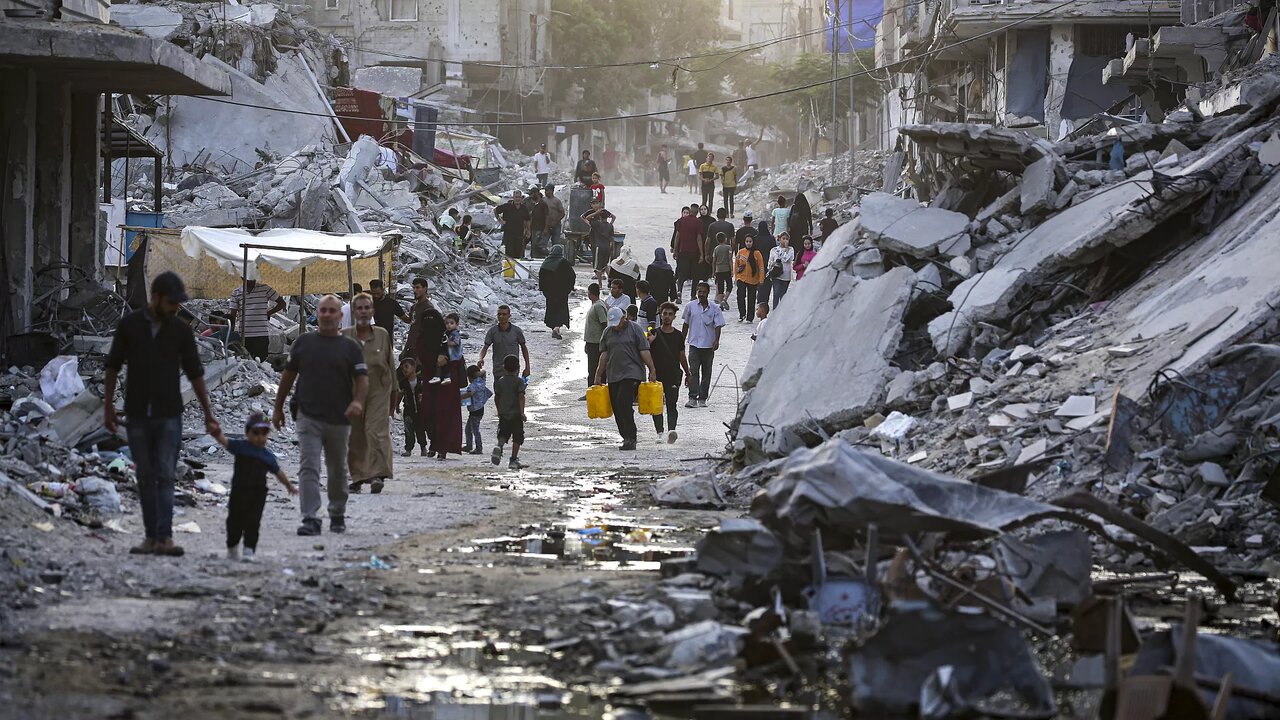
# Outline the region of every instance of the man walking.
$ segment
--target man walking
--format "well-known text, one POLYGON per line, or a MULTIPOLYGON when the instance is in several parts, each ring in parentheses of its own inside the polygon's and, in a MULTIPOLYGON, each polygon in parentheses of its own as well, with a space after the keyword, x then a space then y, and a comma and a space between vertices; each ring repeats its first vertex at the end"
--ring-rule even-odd
POLYGON ((546 143, 540 145, 539 151, 533 157, 533 166, 535 175, 540 186, 546 187, 551 167, 551 157, 547 151, 546 143))
POLYGON ((322 457, 326 469, 330 533, 345 533, 345 513, 348 494, 346 475, 351 421, 363 415, 368 386, 368 372, 362 349, 356 341, 341 334, 339 327, 341 304, 335 295, 325 295, 316 307, 318 330, 304 334, 293 343, 288 362, 281 378, 274 406, 273 423, 278 430, 285 425, 284 404, 297 380, 297 427, 302 523, 296 533, 301 536, 318 536, 323 529, 318 514, 321 506, 320 467, 322 457))
POLYGON ((704 143, 698 142, 696 151, 690 156, 699 167, 704 163, 705 163, 709 154, 704 147, 704 143))
POLYGON ((735 198, 737 183, 737 174, 738 170, 731 155, 727 160, 726 165, 721 168, 722 192, 723 209, 727 210, 729 217, 734 217, 735 205, 735 198))
POLYGON ((598 172, 598 168, 594 160, 591 159, 591 152, 583 149, 581 158, 575 166, 574 175, 575 181, 583 187, 589 187, 592 182, 592 175, 598 172))
POLYGON ((506 356, 520 354, 523 358, 523 377, 530 376, 530 356, 523 331, 511 322, 511 311, 508 305, 498 305, 497 314, 498 322, 487 331, 477 364, 479 368, 484 368, 486 355, 492 346, 495 360, 494 375, 495 381, 504 375, 509 374, 502 361, 506 356))
POLYGON ((600 362, 596 377, 598 384, 608 380, 610 398, 617 427, 623 441, 620 449, 624 451, 636 450, 637 430, 633 405, 637 397, 639 384, 647 377, 651 381, 656 380, 656 371, 649 348, 649 344, 639 324, 628 321, 626 312, 619 308, 611 308, 608 313, 607 324, 609 328, 603 335, 600 362))
POLYGON ((720 175, 719 170, 715 164, 715 157, 714 153, 707 153, 705 161, 699 165, 699 174, 701 182, 702 200, 701 204, 709 208, 714 207, 715 181, 720 175))
POLYGON ((663 144, 657 155, 655 163, 660 191, 663 195, 667 193, 667 188, 670 178, 670 165, 671 159, 667 144, 663 144))
POLYGON ((706 281, 697 283, 696 293, 697 301, 685 305, 683 312, 683 325, 681 329, 689 343, 688 359, 690 367, 689 401, 684 405, 689 408, 706 407, 706 401, 709 395, 714 354, 718 349, 721 334, 725 321, 720 306, 709 302, 710 286, 706 281))
POLYGON ((128 364, 125 405, 128 441, 134 464, 145 533, 144 542, 130 549, 131 554, 183 555, 183 549, 172 542, 172 526, 175 472, 182 435, 183 403, 180 390, 180 374, 186 375, 201 405, 207 434, 218 438, 222 431, 213 414, 194 337, 190 326, 175 317, 181 303, 189 300, 182 281, 174 272, 163 272, 152 281, 149 305, 124 316, 117 328, 105 363, 104 398, 104 425, 113 435, 119 429, 114 401, 119 370, 128 364))
POLYGON ((588 365, 588 372, 587 376, 588 388, 593 383, 599 366, 600 346, 601 340, 607 324, 608 306, 601 300, 601 286, 597 283, 591 283, 586 290, 591 306, 587 311, 584 328, 584 342, 588 365))
POLYGON ((737 228, 735 233, 734 248, 735 254, 744 247, 745 240, 749 237, 754 240, 757 234, 753 222, 754 218, 752 213, 748 211, 742 217, 742 225, 737 228))
POLYGON ((495 208, 494 215, 502 226, 504 251, 507 256, 513 260, 524 259, 524 246, 530 234, 531 217, 528 208, 524 206, 523 195, 520 190, 514 190, 509 201, 495 208))
POLYGON ((408 325, 413 320, 397 300, 386 292, 384 282, 380 279, 374 279, 369 282, 370 293, 373 299, 374 315, 374 325, 385 330, 394 342, 394 330, 395 319, 399 319, 408 325))
POLYGON ((534 186, 529 188, 529 194, 525 206, 529 213, 529 223, 531 243, 530 254, 531 258, 541 258, 546 257, 549 247, 546 241, 547 237, 546 227, 548 222, 549 210, 547 203, 543 200, 540 188, 534 186))
POLYGON ((235 288, 230 297, 230 309, 227 314, 234 325, 242 307, 244 312, 241 333, 245 349, 251 356, 260 361, 264 361, 268 356, 270 329, 269 318, 274 314, 284 310, 286 305, 285 300, 270 286, 250 279, 240 288, 235 288))
POLYGON ((672 236, 671 249, 676 258, 676 280, 677 298, 682 296, 684 284, 693 279, 698 265, 703 261, 703 241, 704 225, 693 213, 691 208, 682 208, 680 219, 676 221, 672 236))
MULTIPOLYGON (((546 185, 543 198, 547 208, 546 227, 547 247, 561 244, 562 232, 562 224, 567 214, 564 204, 554 193, 555 185, 546 185)), ((576 248, 567 247, 565 255, 572 265, 576 261, 576 248)))

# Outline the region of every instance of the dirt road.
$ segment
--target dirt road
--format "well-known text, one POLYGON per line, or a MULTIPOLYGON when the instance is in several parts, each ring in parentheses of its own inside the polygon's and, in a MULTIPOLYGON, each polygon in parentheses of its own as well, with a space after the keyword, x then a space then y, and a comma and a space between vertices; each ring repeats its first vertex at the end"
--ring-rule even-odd
MULTIPOLYGON (((52 533, 6 533, 6 561, 49 567, 35 601, 0 618, 0 703, 21 718, 442 717, 445 705, 475 706, 465 717, 525 717, 536 704, 547 709, 537 717, 602 717, 605 709, 588 686, 566 684, 566 676, 592 677, 591 667, 575 667, 572 648, 557 648, 548 640, 566 636, 614 594, 657 580, 657 560, 686 555, 699 530, 716 524, 719 513, 657 509, 647 493, 652 479, 705 467, 722 453, 737 397, 736 378, 747 360, 751 325, 730 321, 716 361, 716 384, 706 409, 680 409, 679 442, 661 442, 647 417, 640 417, 640 450, 622 453, 613 421, 587 421, 584 402, 586 364, 580 341, 588 275, 580 265, 573 328, 557 341, 535 316, 523 321, 533 359, 524 472, 490 465, 487 454, 447 460, 398 457, 397 476, 382 495, 353 495, 346 534, 296 537, 297 503, 273 487, 257 563, 223 560, 224 508, 182 507, 175 523, 195 522, 201 533, 177 536, 189 552, 181 559, 142 558, 126 554, 140 536, 140 517, 125 516, 126 535, 60 523, 52 533)), ((609 205, 643 265, 669 240, 671 223, 689 197, 677 191, 664 196, 655 189, 610 187, 609 205)), ((41 518, 10 502, 0 527, 25 527, 41 518)), ((491 407, 483 429, 487 451, 497 431, 491 407)), ((229 465, 210 467, 210 478, 229 484, 229 465)), ((465 329, 478 338, 484 328, 465 329)))

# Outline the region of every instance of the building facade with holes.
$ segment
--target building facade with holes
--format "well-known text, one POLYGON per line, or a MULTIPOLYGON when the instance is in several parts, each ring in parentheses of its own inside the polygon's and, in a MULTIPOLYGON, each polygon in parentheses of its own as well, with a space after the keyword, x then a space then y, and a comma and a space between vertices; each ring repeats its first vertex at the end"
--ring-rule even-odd
POLYGON ((0 236, 3 242, 0 271, 7 285, 0 297, 0 351, 8 365, 18 360, 9 352, 19 344, 18 337, 38 329, 44 318, 35 316, 36 298, 48 297, 74 275, 97 282, 102 276, 103 242, 101 216, 103 154, 115 137, 110 119, 104 117, 104 99, 114 92, 204 95, 228 95, 231 85, 226 73, 207 66, 173 44, 105 24, 106 8, 98 3, 16 2, 0 0, 0 91, 4 100, 0 104, 0 236))
POLYGON ((897 145, 897 128, 907 123, 962 122, 1021 128, 1055 141, 1079 123, 1099 113, 1137 114, 1142 106, 1129 88, 1103 82, 1103 70, 1111 60, 1160 27, 1180 23, 1181 0, 1083 0, 1053 3, 1030 0, 885 0, 885 13, 876 35, 876 65, 891 66, 883 81, 884 92, 868 142, 887 150, 897 145))

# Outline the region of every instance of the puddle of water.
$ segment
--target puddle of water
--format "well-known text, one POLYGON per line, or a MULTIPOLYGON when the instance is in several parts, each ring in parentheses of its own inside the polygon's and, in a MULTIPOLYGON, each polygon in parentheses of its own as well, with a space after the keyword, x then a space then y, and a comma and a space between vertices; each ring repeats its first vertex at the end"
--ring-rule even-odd
POLYGON ((557 525, 547 529, 531 526, 518 535, 478 539, 471 545, 455 548, 453 552, 482 554, 487 553, 595 564, 605 567, 657 570, 663 560, 690 556, 695 551, 692 547, 664 542, 665 537, 678 529, 670 526, 646 526, 599 520, 582 526, 557 525))

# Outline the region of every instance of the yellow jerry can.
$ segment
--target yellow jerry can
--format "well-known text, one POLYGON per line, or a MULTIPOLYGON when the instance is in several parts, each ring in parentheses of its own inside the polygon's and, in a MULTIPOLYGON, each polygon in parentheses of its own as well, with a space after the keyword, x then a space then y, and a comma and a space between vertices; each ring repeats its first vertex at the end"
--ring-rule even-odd
POLYGON ((659 415, 663 413, 664 397, 664 389, 661 382, 644 382, 639 385, 638 397, 639 413, 647 415, 659 415))
POLYGON ((611 417, 613 413, 608 385, 592 385, 586 393, 587 401, 588 417, 591 419, 602 419, 611 417))

